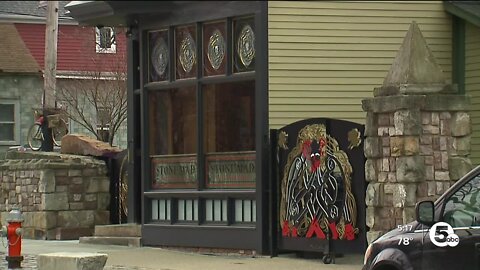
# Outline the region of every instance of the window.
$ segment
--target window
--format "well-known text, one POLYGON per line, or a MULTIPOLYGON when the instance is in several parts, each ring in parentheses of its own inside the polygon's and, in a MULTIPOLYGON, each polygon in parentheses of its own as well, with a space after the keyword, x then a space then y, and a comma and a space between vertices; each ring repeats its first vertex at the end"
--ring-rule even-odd
POLYGON ((197 199, 189 200, 191 199, 184 200, 186 199, 179 199, 178 202, 177 206, 178 210, 178 214, 177 215, 178 221, 197 221, 198 219, 198 201, 197 199))
POLYGON ((204 142, 206 153, 254 151, 255 147, 254 141, 255 135, 255 122, 254 99, 255 81, 216 84, 206 85, 202 88, 204 100, 204 142))
POLYGON ((161 29, 153 29, 147 33, 148 39, 150 83, 148 92, 149 149, 152 165, 152 185, 153 189, 172 188, 231 189, 254 189, 256 180, 255 161, 255 37, 254 19, 250 16, 187 25, 173 26, 161 29), (198 174, 197 163, 205 164, 202 174, 198 174), (197 144, 199 134, 203 137, 200 153, 197 144), (174 38, 172 48, 167 45, 170 36, 174 38), (208 83, 198 82, 203 77, 209 77, 208 83), (202 107, 197 108, 197 99, 200 95, 202 107), (168 66, 175 66, 175 71, 169 71, 168 66), (233 75, 244 72, 241 78, 233 75), (203 120, 197 128, 199 118, 203 120), (175 87, 182 81, 181 87, 175 87), (198 44, 203 44, 200 51, 198 44), (227 36, 233 37, 230 41, 227 36))
POLYGON ((235 200, 235 222, 255 222, 256 220, 256 201, 254 200, 244 200, 239 199, 235 200))
POLYGON ((205 201, 205 220, 208 222, 227 222, 227 200, 225 199, 219 200, 221 199, 208 199, 206 200, 205 201))
POLYGON ((192 78, 196 76, 198 59, 197 52, 197 44, 196 29, 195 25, 190 25, 188 26, 178 27, 175 29, 176 47, 175 45, 176 65, 176 78, 179 79, 192 78))
POLYGON ((444 221, 448 223, 453 227, 480 226, 480 175, 478 175, 468 182, 452 195, 448 200, 445 206, 444 215, 444 221))
POLYGON ((150 138, 150 151, 151 155, 172 155, 195 154, 197 150, 196 137, 197 137, 196 126, 197 113, 196 104, 196 95, 194 87, 184 87, 172 89, 155 91, 149 95, 149 114, 151 127, 150 138))
POLYGON ((206 85, 202 88, 204 100, 203 128, 204 132, 204 148, 206 156, 206 188, 255 188, 255 112, 254 107, 255 85, 254 81, 246 81, 244 82, 239 82, 215 84, 206 85))
POLYGON ((149 33, 149 52, 149 72, 151 81, 164 81, 169 79, 169 62, 170 58, 169 51, 169 43, 168 30, 160 30, 158 31, 154 31, 149 33))
POLYGON ((100 107, 98 108, 97 109, 97 116, 96 114, 97 122, 97 132, 100 137, 101 141, 108 142, 109 138, 110 118, 110 111, 106 108, 100 107))
POLYGON ((171 200, 169 199, 152 199, 151 201, 152 205, 151 207, 152 211, 151 218, 154 221, 166 221, 170 220, 171 200))
POLYGON ((196 121, 197 117, 195 87, 182 87, 173 89, 161 90, 152 92, 149 96, 150 140, 150 152, 152 159, 152 171, 154 178, 152 184, 152 188, 195 188, 197 180, 197 168, 196 164, 197 140, 196 121))
POLYGON ((110 27, 97 27, 95 28, 96 32, 96 52, 99 53, 116 53, 116 39, 115 35, 114 28, 110 27))
POLYGON ((150 221, 158 223, 204 224, 253 226, 256 221, 256 203, 252 199, 256 186, 255 118, 256 114, 255 105, 256 88, 255 79, 255 30, 253 16, 228 18, 185 25, 173 25, 151 30, 146 32, 145 54, 146 58, 145 69, 149 74, 144 78, 149 82, 145 85, 146 103, 145 117, 148 124, 148 140, 145 150, 149 155, 150 171, 147 175, 149 184, 145 189, 151 202, 147 211, 152 213, 150 221), (191 197, 172 195, 169 190, 180 190, 186 194, 191 193, 191 197), (221 191, 225 196, 219 197, 217 191, 221 191))
POLYGON ((18 101, 8 101, 0 100, 0 144, 19 144, 19 125, 18 121, 19 117, 19 105, 18 101))

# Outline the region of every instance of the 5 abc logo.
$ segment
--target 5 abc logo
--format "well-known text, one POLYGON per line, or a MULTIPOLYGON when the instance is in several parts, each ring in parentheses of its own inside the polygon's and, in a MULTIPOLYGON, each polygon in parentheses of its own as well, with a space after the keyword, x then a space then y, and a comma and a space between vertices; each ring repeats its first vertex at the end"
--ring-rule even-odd
POLYGON ((429 236, 432 243, 438 247, 444 247, 448 246, 453 247, 457 246, 459 243, 459 236, 455 234, 453 229, 448 223, 444 222, 438 222, 431 227, 429 231, 429 236))

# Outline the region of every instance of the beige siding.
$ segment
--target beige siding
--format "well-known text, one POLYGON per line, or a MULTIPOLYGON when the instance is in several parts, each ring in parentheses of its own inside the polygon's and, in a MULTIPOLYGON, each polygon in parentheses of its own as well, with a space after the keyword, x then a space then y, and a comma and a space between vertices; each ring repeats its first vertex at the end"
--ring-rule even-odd
POLYGON ((365 114, 361 107, 361 99, 372 96, 373 88, 381 85, 412 21, 416 21, 447 77, 451 78, 451 17, 445 12, 441 1, 407 2, 392 1, 388 2, 326 1, 270 1, 268 10, 269 46, 269 119, 271 128, 277 128, 301 119, 315 117, 330 117, 364 123, 365 114))
POLYGON ((479 165, 480 163, 480 28, 468 23, 466 25, 466 62, 465 79, 466 93, 471 96, 472 100, 471 113, 473 130, 472 139, 472 148, 471 159, 474 164, 479 165))

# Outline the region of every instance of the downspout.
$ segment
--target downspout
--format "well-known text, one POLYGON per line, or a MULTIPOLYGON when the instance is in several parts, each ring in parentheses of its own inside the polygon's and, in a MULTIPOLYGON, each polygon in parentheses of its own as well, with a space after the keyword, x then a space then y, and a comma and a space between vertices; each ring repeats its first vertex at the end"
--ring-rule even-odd
POLYGON ((465 50, 465 21, 459 17, 452 15, 452 83, 457 84, 458 88, 458 94, 465 95, 465 50))

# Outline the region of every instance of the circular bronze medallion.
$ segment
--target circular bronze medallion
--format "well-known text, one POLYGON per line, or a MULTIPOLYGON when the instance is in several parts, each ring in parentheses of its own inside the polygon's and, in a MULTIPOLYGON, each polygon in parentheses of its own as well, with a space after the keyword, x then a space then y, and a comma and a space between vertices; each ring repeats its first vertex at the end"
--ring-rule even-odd
POLYGON ((151 58, 152 64, 154 68, 156 73, 160 76, 161 76, 165 73, 168 62, 169 57, 168 52, 168 48, 166 43, 164 39, 160 38, 154 46, 151 58))
POLYGON ((225 42, 223 37, 220 31, 218 29, 214 31, 210 37, 208 45, 208 51, 207 55, 212 67, 216 70, 218 70, 224 58, 225 52, 225 42))
POLYGON ((182 66, 183 70, 187 73, 189 73, 193 67, 196 61, 196 48, 195 43, 192 37, 188 32, 187 35, 181 42, 180 49, 179 60, 182 66))
POLYGON ((253 29, 248 25, 247 25, 241 30, 237 43, 237 49, 239 57, 244 66, 247 67, 251 64, 255 56, 255 38, 253 29))

